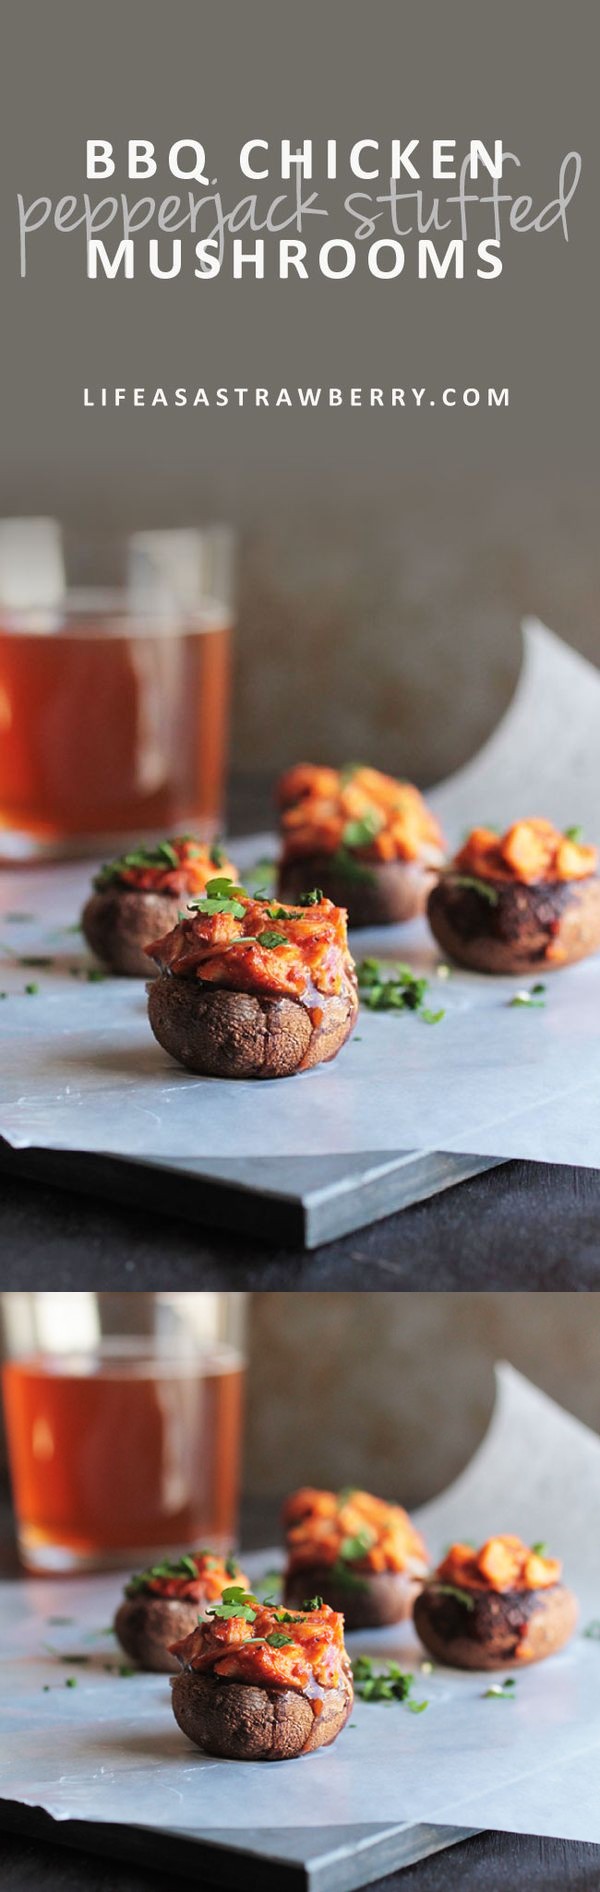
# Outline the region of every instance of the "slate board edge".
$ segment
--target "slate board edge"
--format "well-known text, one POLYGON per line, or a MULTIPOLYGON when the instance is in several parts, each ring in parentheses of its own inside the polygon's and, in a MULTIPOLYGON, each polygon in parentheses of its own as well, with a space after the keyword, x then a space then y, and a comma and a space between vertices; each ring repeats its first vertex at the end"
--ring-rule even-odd
POLYGON ((32 1148, 16 1149, 0 1138, 0 1175, 19 1177, 84 1194, 101 1194, 119 1202, 247 1233, 252 1236, 313 1249, 499 1165, 502 1159, 439 1153, 366 1153, 362 1158, 233 1160, 209 1164, 171 1159, 161 1164, 84 1152, 32 1148))
POLYGON ((479 1829, 430 1826, 422 1823, 396 1827, 341 1827, 337 1829, 289 1829, 286 1844, 286 1832, 249 1832, 238 1847, 229 1833, 225 1841, 218 1832, 208 1830, 200 1835, 107 1823, 53 1819, 44 1809, 2 1799, 0 1803, 0 1830, 54 1845, 83 1850, 157 1870, 161 1869, 233 1892, 245 1892, 253 1867, 261 1866, 261 1892, 357 1892, 357 1888, 474 1836, 479 1829), (325 1835, 336 1832, 335 1845, 325 1835))

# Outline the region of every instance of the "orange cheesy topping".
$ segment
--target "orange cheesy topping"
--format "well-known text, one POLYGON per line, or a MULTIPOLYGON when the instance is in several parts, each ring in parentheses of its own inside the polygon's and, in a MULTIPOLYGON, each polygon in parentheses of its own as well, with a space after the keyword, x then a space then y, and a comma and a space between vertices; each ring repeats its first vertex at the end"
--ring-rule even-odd
POLYGON ((515 880, 526 883, 579 880, 595 873, 597 866, 597 848, 583 844, 557 830, 550 822, 539 817, 513 823, 502 836, 485 827, 474 828, 452 862, 452 871, 479 879, 515 880))
POLYGON ((191 1634, 174 1644, 172 1650, 184 1668, 255 1686, 289 1688, 308 1693, 315 1688, 327 1689, 339 1686, 343 1674, 350 1673, 344 1645, 344 1617, 324 1604, 306 1613, 265 1606, 257 1605, 247 1616, 211 1617, 201 1622, 191 1634))
POLYGON ((255 900, 242 890, 233 887, 231 899, 225 898, 218 912, 206 911, 200 902, 197 910, 147 949, 164 971, 215 985, 255 993, 286 995, 309 1002, 319 996, 337 995, 349 984, 355 985, 354 965, 348 948, 346 913, 327 899, 317 897, 295 907, 272 900, 255 900))
POLYGON ((288 1573, 310 1567, 319 1569, 343 1563, 355 1570, 374 1573, 388 1571, 425 1570, 427 1555, 425 1545, 406 1512, 399 1506, 385 1502, 359 1490, 339 1493, 304 1488, 289 1496, 283 1514, 288 1550, 288 1573))
POLYGON ((233 1582, 246 1586, 247 1579, 234 1558, 225 1559, 207 1551, 192 1552, 173 1562, 167 1560, 133 1576, 126 1587, 125 1593, 128 1598, 143 1593, 164 1598, 186 1599, 211 1602, 221 1597, 224 1589, 233 1582))
POLYGON ((416 787, 366 767, 338 771, 302 763, 284 774, 279 786, 279 797, 284 860, 337 853, 340 849, 362 860, 382 863, 400 860, 419 860, 436 865, 442 860, 444 845, 442 832, 416 787))
POLYGON ((489 1589, 499 1592, 535 1590, 552 1586, 560 1580, 562 1565, 558 1559, 546 1555, 538 1548, 528 1548, 517 1536, 501 1535, 488 1539, 478 1552, 468 1545, 457 1543, 453 1545, 435 1573, 435 1580, 462 1589, 489 1589))
POLYGON ((237 871, 220 846, 201 843, 188 835, 161 841, 152 846, 141 846, 104 865, 95 877, 94 885, 98 892, 113 884, 141 891, 162 892, 183 897, 203 893, 209 880, 219 872, 235 880, 237 871))

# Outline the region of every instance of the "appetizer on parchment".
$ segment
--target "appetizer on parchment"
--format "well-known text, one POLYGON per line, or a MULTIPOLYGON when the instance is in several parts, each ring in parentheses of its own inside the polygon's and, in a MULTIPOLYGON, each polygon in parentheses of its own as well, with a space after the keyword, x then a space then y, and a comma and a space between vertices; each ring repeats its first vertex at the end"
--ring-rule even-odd
POLYGON ((552 970, 587 956, 600 948, 600 887, 597 848, 581 844, 577 829, 562 833, 549 822, 539 818, 517 821, 502 836, 487 828, 475 828, 428 896, 429 924, 445 955, 473 970, 505 974, 552 970))
POLYGON ((344 1619, 316 1598, 299 1611, 261 1605, 254 1596, 233 1585, 194 1632, 175 1644, 173 1651, 183 1669, 172 1684, 172 1705, 177 1722, 189 1739, 209 1754, 228 1759, 273 1761, 300 1757, 332 1743, 344 1727, 353 1705, 352 1669, 344 1644, 344 1619))
POLYGON ((559 1560, 548 1555, 544 1544, 529 1548, 516 1536, 502 1535, 489 1539, 478 1551, 463 1543, 455 1543, 414 1602, 414 1625, 427 1650, 437 1661, 458 1668, 491 1670, 538 1661, 558 1651, 571 1638, 579 1615, 575 1597, 561 1582, 562 1566, 559 1560))
POLYGON ((117 1611, 114 1622, 115 1633, 126 1654, 143 1670, 171 1672, 176 1671, 177 1663, 171 1653, 172 1641, 189 1633, 208 1606, 221 1598, 224 1590, 237 1580, 244 1587, 248 1581, 234 1556, 222 1557, 206 1549, 185 1554, 176 1560, 165 1560, 131 1577, 125 1588, 124 1599, 117 1611))
POLYGON ((428 1571, 426 1545, 403 1509, 357 1489, 337 1493, 304 1487, 289 1496, 283 1511, 287 1550, 284 1597, 290 1607, 314 1590, 336 1610, 342 1610, 348 1630, 392 1624, 410 1616, 414 1600, 428 1571))
POLYGON ((189 899, 204 892, 207 882, 219 871, 235 878, 236 870, 219 844, 206 845, 188 836, 159 841, 151 846, 141 846, 102 866, 94 878, 93 890, 82 911, 82 930, 91 949, 107 968, 115 973, 148 978, 150 971, 145 949, 157 935, 176 924, 180 910, 186 906, 189 899))
POLYGON ((318 885, 330 899, 346 908, 351 928, 405 922, 423 910, 436 869, 443 860, 444 844, 440 828, 416 787, 364 766, 339 770, 302 763, 286 773, 278 786, 282 850, 278 876, 278 890, 282 898, 293 901, 306 886, 318 885))
POLYGON ((346 914, 316 891, 303 895, 293 907, 274 900, 255 898, 223 876, 209 880, 205 895, 191 902, 189 914, 148 948, 160 971, 149 990, 149 1019, 155 1037, 173 1058, 195 1073, 225 1078, 272 1078, 289 1076, 335 1057, 354 1028, 358 1009, 356 973, 347 942, 346 914))

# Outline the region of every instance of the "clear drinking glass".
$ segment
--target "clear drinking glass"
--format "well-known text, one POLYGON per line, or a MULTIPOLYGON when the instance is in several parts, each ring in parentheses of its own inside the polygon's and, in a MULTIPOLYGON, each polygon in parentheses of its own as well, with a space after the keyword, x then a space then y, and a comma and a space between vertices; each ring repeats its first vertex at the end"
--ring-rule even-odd
POLYGON ((177 1293, 12 1292, 0 1296, 4 1361, 2 1379, 9 1462, 20 1555, 30 1571, 71 1573, 147 1563, 203 1543, 223 1553, 235 1547, 241 1454, 244 1369, 244 1294, 220 1292, 177 1293))
POLYGON ((70 561, 71 570, 87 580, 73 588, 68 580, 68 560, 46 558, 48 533, 41 537, 33 531, 8 538, 7 555, 0 526, 0 859, 21 861, 120 851, 129 843, 187 829, 208 840, 221 829, 228 729, 233 603, 233 539, 227 528, 132 534, 109 559, 70 561), (89 575, 98 571, 118 582, 91 585, 89 575), (23 567, 28 542, 33 578, 27 582, 23 567))

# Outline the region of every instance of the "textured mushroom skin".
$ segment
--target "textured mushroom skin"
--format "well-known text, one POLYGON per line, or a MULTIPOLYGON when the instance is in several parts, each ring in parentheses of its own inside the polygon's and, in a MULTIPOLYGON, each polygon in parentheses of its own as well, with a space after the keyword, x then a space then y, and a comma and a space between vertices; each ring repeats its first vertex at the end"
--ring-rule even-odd
POLYGON ((314 1566, 295 1571, 286 1577, 284 1587, 284 1604, 299 1609, 308 1598, 318 1595, 335 1610, 343 1614, 346 1630, 353 1630, 384 1626, 410 1618, 415 1600, 422 1586, 422 1581, 406 1572, 361 1573, 348 1582, 334 1578, 330 1568, 314 1566))
POLYGON ((187 1598, 168 1598, 142 1592, 137 1596, 123 1601, 115 1614, 114 1631, 125 1653, 143 1670, 168 1673, 178 1671, 177 1659, 170 1653, 170 1645, 188 1635, 196 1628, 202 1607, 198 1600, 187 1598))
POLYGON ((174 1059, 196 1073, 227 1078, 271 1078, 288 1076, 334 1058, 354 1028, 359 1002, 354 985, 348 981, 341 994, 317 999, 315 1006, 322 1018, 314 1025, 307 1006, 289 997, 271 998, 204 984, 200 980, 162 973, 149 989, 149 1020, 156 1039, 174 1059))
POLYGON ((84 906, 81 921, 84 936, 93 953, 114 973, 145 978, 152 976, 153 968, 145 950, 156 938, 174 927, 185 896, 130 888, 114 883, 92 894, 84 906))
POLYGON ((429 924, 444 953, 468 969, 501 974, 523 974, 551 970, 576 961, 600 949, 600 877, 593 875, 581 880, 540 882, 529 885, 496 880, 486 882, 497 897, 494 904, 474 888, 463 886, 450 875, 441 878, 430 893, 427 905, 429 924))
POLYGON ((576 1599, 564 1585, 556 1584, 545 1589, 505 1592, 474 1590, 470 1592, 474 1607, 470 1609, 459 1597, 446 1592, 433 1582, 423 1589, 415 1602, 413 1614, 415 1627, 423 1644, 436 1661, 452 1667, 481 1670, 496 1670, 541 1660, 557 1651, 571 1638, 577 1622, 578 1610, 576 1599))
POLYGON ((350 928, 357 928, 406 922, 425 910, 428 894, 435 880, 435 871, 418 861, 374 862, 356 863, 365 872, 355 875, 346 875, 343 869, 335 864, 331 855, 315 855, 282 863, 279 869, 277 891, 280 899, 293 903, 313 887, 318 887, 337 905, 347 909, 350 928))
POLYGON ((270 1689, 225 1680, 211 1675, 185 1671, 176 1677, 172 1685, 172 1706, 178 1725, 190 1740, 205 1752, 226 1759, 271 1761, 298 1758, 334 1741, 346 1723, 354 1701, 349 1666, 339 1687, 322 1691, 312 1698, 290 1689, 270 1689), (315 1703, 322 1702, 321 1712, 315 1714, 315 1703))

